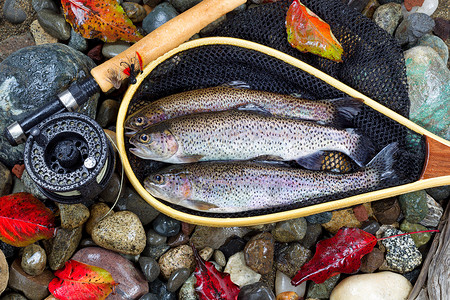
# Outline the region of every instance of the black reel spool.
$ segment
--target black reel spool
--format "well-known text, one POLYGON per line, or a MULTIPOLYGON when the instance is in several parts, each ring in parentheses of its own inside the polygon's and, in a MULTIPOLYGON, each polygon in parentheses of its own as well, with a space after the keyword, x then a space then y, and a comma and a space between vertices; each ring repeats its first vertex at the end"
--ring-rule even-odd
POLYGON ((44 194, 49 198, 57 202, 68 204, 86 202, 94 198, 106 187, 113 173, 115 164, 115 155, 111 144, 103 130, 94 120, 82 114, 70 112, 63 112, 50 117, 31 130, 31 133, 25 145, 24 158, 25 167, 30 176, 44 194))

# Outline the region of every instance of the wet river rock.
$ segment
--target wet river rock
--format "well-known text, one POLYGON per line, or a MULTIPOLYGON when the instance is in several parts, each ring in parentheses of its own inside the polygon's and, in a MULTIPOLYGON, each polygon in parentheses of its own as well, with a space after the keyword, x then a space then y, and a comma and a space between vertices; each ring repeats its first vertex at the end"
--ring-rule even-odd
POLYGON ((250 268, 258 273, 263 274, 269 273, 272 269, 274 257, 274 239, 272 235, 268 232, 264 232, 257 235, 252 238, 246 245, 244 251, 245 259, 246 263, 250 268))
MULTIPOLYGON (((91 68, 95 67, 94 62, 82 53, 62 44, 48 44, 36 46, 27 47, 13 53, 0 63, 0 133, 15 120, 19 120, 19 114, 28 113, 51 102, 57 94, 66 89, 70 83, 87 77, 91 68)), ((1 134, 0 139, 0 158, 8 165, 12 165, 17 161, 23 159, 23 153, 24 145, 13 148, 1 134)), ((95 94, 87 103, 82 106, 81 110, 90 117, 94 117, 97 105, 98 94, 95 94)))
POLYGON ((172 273, 174 271, 181 268, 186 268, 190 270, 190 271, 194 271, 195 265, 194 255, 193 251, 191 247, 187 245, 182 245, 171 249, 161 256, 159 260, 159 264, 161 271, 161 273, 165 279, 168 279, 172 273))
POLYGON ((21 266, 24 271, 28 274, 32 276, 36 276, 42 274, 45 270, 47 259, 46 253, 43 248, 36 244, 32 244, 25 247, 22 255, 21 266))
POLYGON ((10 268, 10 276, 8 286, 13 289, 22 292, 28 299, 33 300, 40 300, 44 298, 49 295, 48 286, 50 282, 54 277, 53 273, 49 270, 45 270, 41 275, 37 276, 32 276, 25 273, 21 266, 20 260, 16 259, 12 264, 10 268))
POLYGON ((74 229, 69 229, 59 228, 54 239, 52 243, 51 251, 48 257, 49 265, 52 270, 56 270, 62 268, 67 260, 68 261, 75 251, 79 244, 81 240, 82 234, 82 226, 74 229))
POLYGON ((6 260, 6 258, 2 251, 0 249, 0 294, 5 290, 8 282, 9 276, 9 271, 8 264, 6 260))
POLYGON ((141 253, 144 249, 146 242, 145 231, 138 217, 133 213, 129 211, 120 211, 106 217, 96 224, 92 231, 92 239, 100 246, 104 248, 126 254, 136 255, 141 253))
POLYGON ((85 205, 80 203, 76 204, 67 204, 57 203, 60 212, 61 218, 61 227, 68 229, 72 229, 80 226, 85 223, 88 219, 90 215, 89 209, 85 205))
POLYGON ((137 299, 149 292, 148 284, 143 275, 131 262, 117 253, 97 247, 87 247, 76 252, 73 259, 84 263, 103 268, 108 271, 117 283, 115 295, 109 295, 107 299, 114 300, 120 300, 137 299))

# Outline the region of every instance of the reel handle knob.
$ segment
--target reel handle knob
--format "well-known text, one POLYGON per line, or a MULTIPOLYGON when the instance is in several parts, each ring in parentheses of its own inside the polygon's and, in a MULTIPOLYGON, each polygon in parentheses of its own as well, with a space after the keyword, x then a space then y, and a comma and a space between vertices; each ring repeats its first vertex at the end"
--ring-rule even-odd
POLYGON ((79 83, 75 82, 66 90, 59 94, 49 103, 28 114, 21 120, 15 122, 7 127, 4 132, 4 135, 12 146, 16 146, 26 141, 31 129, 52 115, 65 111, 73 111, 83 104, 93 95, 101 89, 93 78, 89 78, 79 83))

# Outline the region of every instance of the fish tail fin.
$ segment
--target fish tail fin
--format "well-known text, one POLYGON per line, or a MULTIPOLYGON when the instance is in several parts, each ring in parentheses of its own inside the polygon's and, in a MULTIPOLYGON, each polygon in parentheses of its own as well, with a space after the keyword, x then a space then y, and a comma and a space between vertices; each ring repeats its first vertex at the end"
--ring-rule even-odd
POLYGON ((335 106, 336 110, 335 116, 333 121, 331 125, 337 128, 345 128, 354 127, 353 120, 357 114, 361 111, 363 104, 362 100, 357 98, 347 97, 335 99, 328 100, 324 100, 331 102, 335 106))
POLYGON ((375 170, 379 176, 380 182, 384 182, 388 180, 391 181, 396 179, 397 175, 393 167, 395 162, 395 156, 399 149, 398 144, 399 143, 395 142, 390 144, 385 147, 368 163, 366 168, 369 169, 375 170))
POLYGON ((348 155, 352 159, 359 165, 357 166, 363 167, 367 164, 370 158, 374 154, 375 150, 374 146, 371 139, 364 135, 360 133, 357 129, 352 128, 348 128, 344 130, 346 131, 353 137, 355 145, 354 146, 348 155))

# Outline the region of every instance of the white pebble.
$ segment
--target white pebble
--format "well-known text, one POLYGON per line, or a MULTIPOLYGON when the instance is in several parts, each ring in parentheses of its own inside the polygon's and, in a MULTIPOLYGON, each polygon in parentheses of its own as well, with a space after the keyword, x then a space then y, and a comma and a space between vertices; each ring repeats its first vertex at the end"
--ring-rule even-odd
POLYGON ((330 297, 330 300, 362 300, 360 299, 369 300, 402 300, 407 298, 412 288, 412 284, 403 276, 399 274, 387 271, 383 272, 367 274, 355 275, 348 277, 341 281, 333 290, 330 297))
POLYGON ((231 281, 237 285, 241 287, 245 285, 251 284, 259 281, 262 275, 258 273, 249 268, 245 263, 244 253, 242 251, 235 254, 230 257, 224 270, 224 272, 229 273, 231 281))
POLYGON ((276 274, 275 285, 275 291, 276 295, 278 295, 283 292, 292 291, 297 293, 297 294, 300 298, 304 297, 306 289, 306 285, 307 281, 304 282, 297 286, 293 286, 291 283, 291 278, 290 278, 285 274, 278 270, 276 274))

